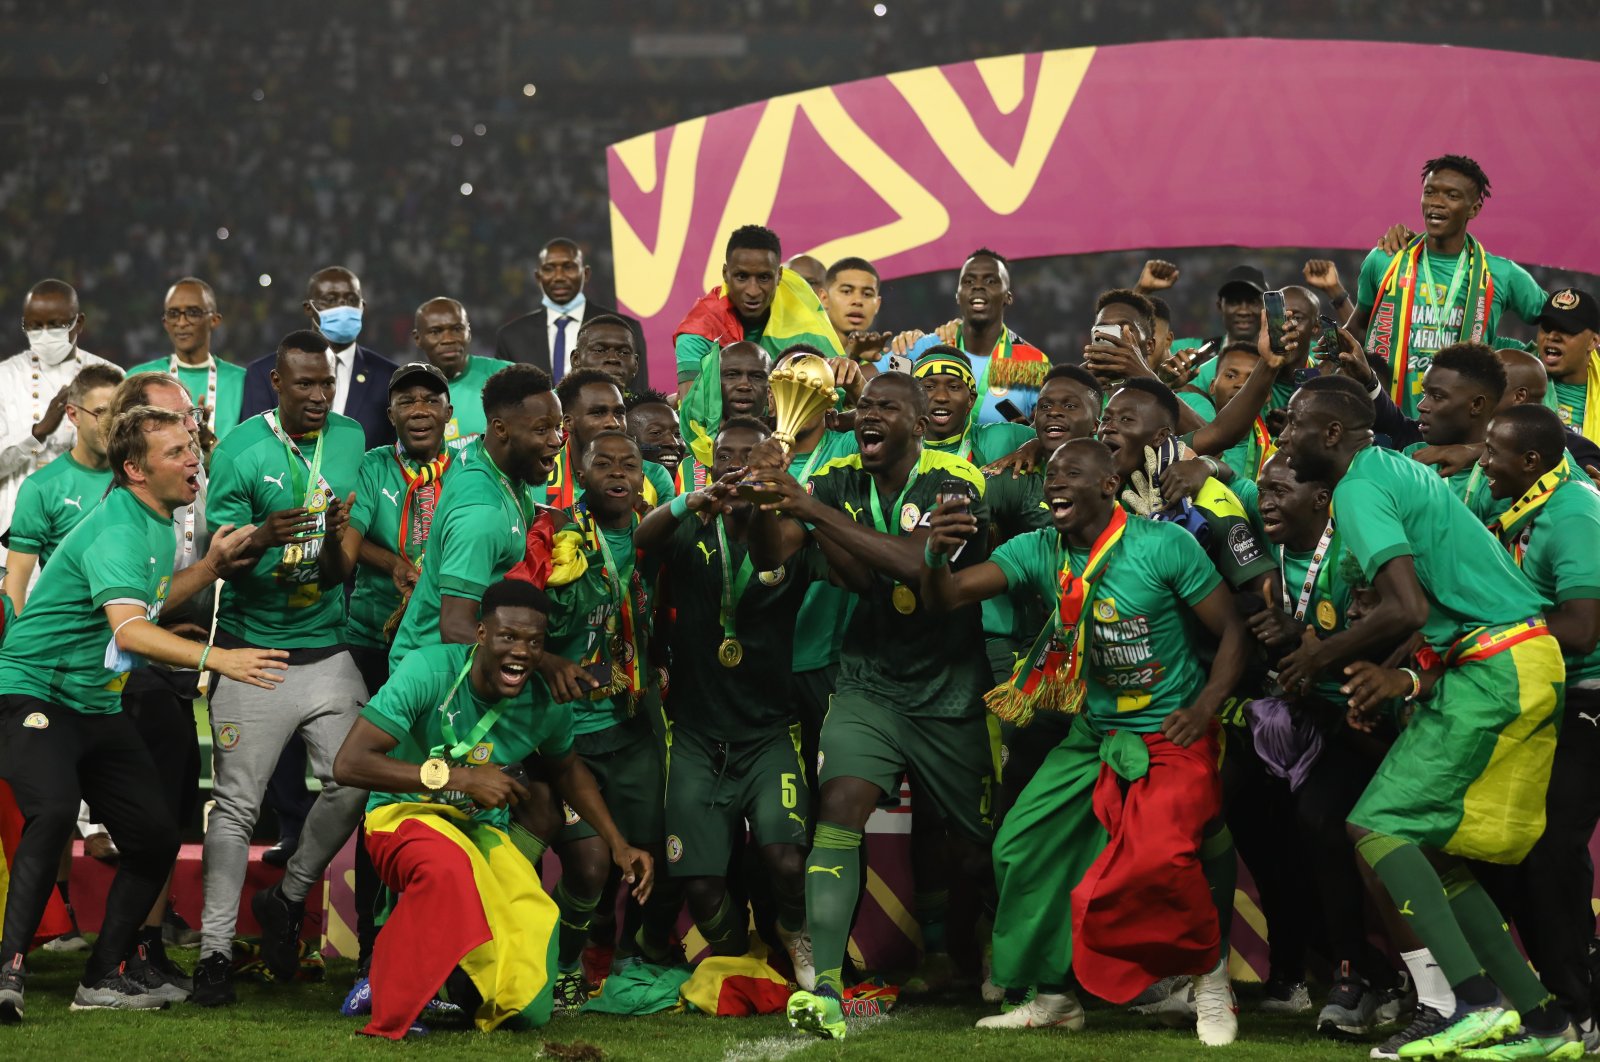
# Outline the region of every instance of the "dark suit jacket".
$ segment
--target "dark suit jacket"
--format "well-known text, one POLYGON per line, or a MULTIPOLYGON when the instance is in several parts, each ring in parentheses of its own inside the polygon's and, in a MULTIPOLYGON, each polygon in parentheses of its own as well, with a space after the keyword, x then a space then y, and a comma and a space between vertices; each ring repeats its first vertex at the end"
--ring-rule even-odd
MULTIPOLYGON (((541 306, 533 312, 513 320, 502 326, 496 336, 495 357, 506 361, 536 365, 547 372, 551 371, 551 357, 548 310, 541 306)), ((639 321, 614 309, 589 301, 585 305, 583 320, 603 314, 614 314, 627 322, 633 334, 639 367, 630 389, 635 395, 649 388, 645 341, 639 321)), ((570 350, 567 361, 570 367, 570 350)))
MULTIPOLYGON (((397 365, 391 360, 364 346, 358 344, 344 414, 360 423, 365 433, 367 448, 393 443, 397 437, 387 418, 388 382, 397 365)), ((276 407, 277 401, 271 386, 270 375, 275 363, 275 354, 269 354, 248 364, 243 391, 241 420, 276 407)))

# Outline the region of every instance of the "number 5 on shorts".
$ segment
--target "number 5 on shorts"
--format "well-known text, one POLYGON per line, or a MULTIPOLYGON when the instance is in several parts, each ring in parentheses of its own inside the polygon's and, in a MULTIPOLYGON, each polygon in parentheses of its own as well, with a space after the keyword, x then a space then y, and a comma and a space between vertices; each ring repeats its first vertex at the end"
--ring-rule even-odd
POLYGON ((797 773, 783 773, 780 778, 782 794, 782 804, 785 809, 794 809, 797 805, 797 790, 796 785, 797 773))

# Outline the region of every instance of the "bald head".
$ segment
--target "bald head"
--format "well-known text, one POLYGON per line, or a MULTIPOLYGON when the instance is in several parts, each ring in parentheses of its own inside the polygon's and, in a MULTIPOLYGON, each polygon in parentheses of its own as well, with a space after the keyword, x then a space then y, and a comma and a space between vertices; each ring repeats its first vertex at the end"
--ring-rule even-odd
POLYGON ((1064 468, 1067 462, 1071 462, 1099 477, 1112 477, 1116 475, 1115 460, 1110 449, 1098 440, 1090 438, 1080 438, 1067 441, 1057 448, 1050 458, 1050 465, 1055 466, 1059 462, 1064 468))
POLYGON ((820 297, 826 289, 826 268, 820 260, 810 255, 799 255, 790 259, 784 266, 802 277, 820 297))
POLYGON ((1518 405, 1542 403, 1548 386, 1548 374, 1543 361, 1532 353, 1516 348, 1504 348, 1494 351, 1506 372, 1506 387, 1496 408, 1497 413, 1518 405))
POLYGON ((360 290, 360 281, 350 269, 340 266, 330 266, 313 273, 308 282, 307 299, 315 299, 323 289, 332 286, 353 288, 358 294, 360 290))
POLYGON ((448 313, 458 316, 465 321, 467 316, 463 303, 453 298, 447 297, 434 297, 424 302, 418 306, 414 314, 414 328, 420 331, 425 317, 431 312, 448 313))
POLYGON ((71 285, 60 279, 49 278, 39 281, 29 289, 24 302, 24 313, 26 313, 29 305, 37 299, 44 299, 70 308, 75 315, 79 310, 78 294, 71 285))

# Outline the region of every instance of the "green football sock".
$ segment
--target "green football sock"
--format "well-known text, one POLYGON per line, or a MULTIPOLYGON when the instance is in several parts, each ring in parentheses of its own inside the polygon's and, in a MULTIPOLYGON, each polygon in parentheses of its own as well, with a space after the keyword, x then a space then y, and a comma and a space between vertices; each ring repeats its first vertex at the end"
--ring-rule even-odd
POLYGON ((924 954, 942 953, 947 950, 946 935, 946 920, 949 903, 948 890, 938 890, 933 892, 915 892, 914 897, 914 908, 915 918, 921 929, 924 954))
POLYGON ((706 920, 697 925, 713 954, 721 956, 741 956, 748 950, 748 938, 747 921, 742 905, 736 912, 728 895, 724 892, 717 910, 706 920))
POLYGON ((805 877, 795 878, 779 875, 771 879, 772 889, 777 910, 777 921, 779 928, 788 933, 796 933, 804 928, 806 917, 805 877))
POLYGON ((598 895, 586 897, 575 896, 567 890, 565 879, 557 884, 552 896, 559 910, 558 945, 558 971, 568 973, 578 968, 599 899, 598 895))
MULTIPOLYGON (((1477 978, 1483 978, 1485 972, 1453 913, 1440 878, 1421 850, 1413 843, 1387 835, 1368 833, 1356 842, 1357 852, 1380 878, 1400 914, 1408 919, 1416 935, 1430 951, 1452 988, 1457 990, 1477 978)), ((1469 1004, 1479 1004, 1478 993, 1470 992, 1469 1004)))
POLYGON ((514 848, 527 859, 530 864, 537 869, 540 861, 548 848, 547 843, 517 822, 513 821, 510 826, 508 834, 514 848))
POLYGON ((1217 832, 1203 838, 1199 850, 1199 859, 1217 912, 1220 941, 1219 957, 1225 961, 1230 953, 1230 940, 1238 871, 1237 857, 1231 832, 1224 823, 1217 832))
POLYGON ((842 991, 841 970, 847 949, 852 920, 859 895, 860 849, 864 834, 833 823, 822 822, 817 826, 812 849, 807 862, 805 882, 807 919, 813 945, 817 987, 831 989, 835 994, 842 991))
MULTIPOLYGON (((1555 999, 1533 972, 1516 947, 1504 918, 1488 894, 1465 867, 1455 867, 1446 872, 1441 879, 1452 913, 1478 960, 1494 982, 1525 1018, 1555 999)), ((1565 1028, 1567 1021, 1563 1013, 1555 1032, 1565 1028)))

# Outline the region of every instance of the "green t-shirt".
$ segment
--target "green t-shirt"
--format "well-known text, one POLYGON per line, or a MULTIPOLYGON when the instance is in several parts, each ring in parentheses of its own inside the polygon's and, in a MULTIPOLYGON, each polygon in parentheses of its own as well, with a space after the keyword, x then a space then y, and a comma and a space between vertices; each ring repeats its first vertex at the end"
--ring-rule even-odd
POLYGON ((965 458, 978 468, 1007 456, 1037 435, 1032 425, 1003 422, 980 424, 974 432, 970 431, 942 440, 925 439, 923 449, 965 458))
MULTIPOLYGON (((1023 534, 1052 526, 1052 518, 1044 497, 1044 473, 1043 468, 1014 477, 1010 470, 997 473, 986 472, 985 500, 989 507, 995 540, 1004 542, 1023 534)), ((1045 615, 1036 595, 1029 593, 1011 593, 986 599, 982 604, 983 631, 987 637, 1008 639, 1022 648, 1029 644, 1043 626, 1045 615)))
MULTIPOLYGON (((216 381, 215 410, 210 427, 214 434, 221 440, 241 422, 242 400, 246 369, 213 355, 212 360, 216 368, 216 381)), ((188 367, 180 363, 176 374, 197 406, 207 403, 211 372, 210 367, 188 367)), ((145 372, 169 372, 172 362, 171 357, 153 359, 128 368, 127 375, 145 372)))
POLYGON ((487 422, 482 403, 482 391, 488 379, 500 370, 509 367, 509 362, 487 357, 469 356, 461 374, 449 382, 449 393, 453 414, 446 425, 444 437, 446 441, 469 438, 486 432, 487 422))
POLYGON ((78 463, 68 451, 23 480, 18 491, 9 532, 9 549, 37 555, 41 568, 65 536, 99 504, 111 482, 111 469, 93 470, 78 463))
MULTIPOLYGON (((979 607, 972 606, 935 616, 918 600, 909 616, 893 606, 894 583, 888 576, 875 573, 871 590, 859 596, 841 653, 837 691, 861 693, 876 702, 907 715, 951 718, 981 715, 983 694, 993 685, 984 649, 979 607)), ((974 466, 953 456, 923 450, 913 471, 914 478, 898 504, 890 497, 881 504, 887 534, 900 535, 926 525, 944 480, 955 478, 970 484, 977 497, 971 507, 980 531, 952 563, 958 570, 980 562, 988 556, 988 509, 982 498, 984 479, 974 466)), ((848 515, 853 521, 874 529, 874 481, 861 466, 859 454, 835 460, 816 472, 808 486, 819 501, 848 515)))
MULTIPOLYGON (((1192 536, 1179 526, 1129 517, 1120 543, 1092 588, 1091 623, 1085 672, 1088 717, 1098 729, 1124 729, 1140 733, 1157 731, 1169 712, 1188 706, 1205 683, 1202 661, 1192 646, 1184 606, 1193 607, 1220 585, 1220 578, 1192 536)), ((1063 542, 1057 531, 1050 527, 1019 536, 997 548, 991 559, 1002 569, 1011 588, 1031 590, 1048 609, 1058 608, 1063 542)), ((1071 549, 1072 569, 1081 572, 1090 551, 1071 549)))
MULTIPOLYGON (((1193 410, 1203 420, 1208 423, 1215 419, 1216 413, 1216 407, 1208 396, 1191 390, 1184 389, 1175 392, 1176 396, 1193 410)), ((1211 367, 1214 376, 1214 363, 1208 363, 1207 367, 1211 367)))
POLYGON ((733 635, 743 648, 743 659, 731 669, 720 663, 717 652, 726 635, 721 620, 725 563, 738 586, 740 571, 748 556, 747 547, 724 528, 728 553, 724 555, 716 524, 691 513, 682 520, 660 556, 664 568, 672 573, 672 600, 675 612, 670 639, 672 674, 666 705, 673 727, 684 727, 719 742, 744 742, 762 739, 786 728, 797 719, 788 690, 800 606, 821 565, 816 545, 810 544, 779 568, 769 572, 749 572, 734 609, 733 635))
MULTIPOLYGON (((1542 597, 1557 606, 1576 599, 1600 599, 1600 496, 1581 475, 1560 484, 1524 530, 1528 537, 1521 570, 1542 597)), ((1600 679, 1600 645, 1584 656, 1567 658, 1567 684, 1600 679)))
POLYGON ((389 653, 391 670, 413 649, 440 642, 439 621, 441 601, 444 594, 475 602, 526 555, 527 526, 534 510, 525 485, 512 488, 493 466, 479 438, 470 442, 450 471, 436 506, 422 568, 389 653))
MULTIPOLYGON (((1488 519, 1488 515, 1497 511, 1503 511, 1504 507, 1493 498, 1489 485, 1480 465, 1474 461, 1467 467, 1444 479, 1453 495, 1475 513, 1482 513, 1481 519, 1488 519)), ((1403 447, 1400 452, 1409 457, 1430 445, 1426 442, 1417 442, 1403 447)), ((1424 466, 1437 475, 1439 471, 1433 466, 1424 466)))
MULTIPOLYGON (((796 673, 826 668, 837 662, 841 645, 856 601, 856 596, 820 577, 809 582, 796 624, 793 668, 796 673)), ((803 486, 815 470, 838 458, 859 452, 854 432, 825 431, 815 449, 805 454, 796 453, 791 458, 789 471, 803 486)))
MULTIPOLYGON (((1319 568, 1301 623, 1313 627, 1324 637, 1348 628, 1348 610, 1353 591, 1339 571, 1344 548, 1341 537, 1336 531, 1319 568)), ((1292 618, 1302 593, 1315 551, 1298 552, 1268 541, 1267 548, 1280 566, 1283 588, 1288 598, 1274 603, 1292 618)), ((1343 704, 1346 696, 1339 692, 1345 678, 1330 672, 1313 684, 1313 692, 1335 703, 1343 704)))
POLYGON ((1556 399, 1555 408, 1564 426, 1574 432, 1582 433, 1586 412, 1587 383, 1574 384, 1550 380, 1556 399))
MULTIPOLYGON (((1442 307, 1455 274, 1457 259, 1449 256, 1427 255, 1433 282, 1431 298, 1425 297, 1427 285, 1419 262, 1417 278, 1417 294, 1413 304, 1408 349, 1408 378, 1402 390, 1402 409, 1407 417, 1417 418, 1422 389, 1422 379, 1438 350, 1469 337, 1470 325, 1465 324, 1467 279, 1463 279, 1452 307, 1442 307)), ((1485 340, 1494 336, 1502 313, 1508 308, 1529 324, 1535 323, 1543 310, 1547 296, 1534 278, 1519 264, 1493 254, 1486 254, 1493 290, 1489 314, 1483 333, 1485 340)), ((1376 310, 1378 288, 1393 257, 1374 247, 1363 262, 1358 280, 1356 304, 1376 310)), ((1394 367, 1391 362, 1389 381, 1393 380, 1394 367)), ((1374 331, 1369 323, 1369 340, 1374 331)))
MULTIPOLYGON (((363 457, 349 526, 384 549, 399 553, 401 506, 407 498, 407 483, 397 459, 397 446, 386 445, 372 448, 363 457)), ((358 562, 349 603, 347 638, 348 644, 381 649, 388 646, 382 627, 401 602, 390 573, 358 562)), ((421 486, 412 501, 412 512, 407 524, 408 543, 403 554, 414 562, 424 554, 430 526, 420 518, 421 501, 418 496, 429 490, 442 491, 442 484, 461 463, 454 455, 439 484, 421 486)), ((452 440, 446 448, 459 452, 470 440, 452 440)), ((416 470, 416 463, 407 459, 408 468, 416 470)))
POLYGON ((138 604, 152 622, 158 619, 171 584, 176 550, 174 522, 157 514, 126 489, 117 488, 60 542, 28 599, 24 611, 7 632, 0 655, 0 689, 6 693, 31 696, 87 714, 109 714, 121 711, 121 692, 128 672, 143 662, 111 645, 113 632, 103 609, 113 601, 138 604))
MULTIPOLYGON (((326 511, 317 513, 315 531, 306 541, 269 548, 252 569, 223 584, 217 627, 248 644, 260 647, 292 649, 335 646, 344 643, 347 612, 344 594, 339 588, 319 588, 317 559, 323 548, 340 548, 324 539, 326 511), (285 550, 293 546, 302 555, 299 563, 284 568, 285 550)), ((310 437, 297 441, 302 456, 293 456, 261 415, 251 417, 229 433, 213 452, 206 510, 210 526, 260 524, 277 511, 304 506, 317 441, 310 437)), ((366 441, 359 422, 330 411, 323 431, 321 474, 337 497, 344 501, 356 489, 366 441)))
POLYGON ((1410 555, 1431 608, 1421 631, 1430 645, 1442 649, 1476 628, 1517 623, 1540 614, 1546 604, 1498 541, 1453 495, 1435 471, 1393 451, 1370 446, 1357 453, 1333 494, 1333 512, 1343 539, 1370 581, 1389 560, 1410 555))
MULTIPOLYGON (((475 645, 445 643, 425 646, 408 655, 362 709, 360 716, 399 742, 388 756, 403 762, 421 765, 446 740, 441 726, 447 698, 456 740, 464 741, 495 704, 478 697, 469 676, 455 685, 475 645)), ((519 694, 501 706, 499 717, 464 756, 457 759, 445 756, 453 765, 514 764, 533 756, 564 757, 573 747, 572 715, 566 706, 552 703, 550 693, 539 674, 531 674, 519 694)), ((471 811, 474 818, 505 830, 509 823, 508 809, 480 809, 460 793, 388 793, 373 791, 367 803, 368 811, 393 803, 448 803, 471 811)))

